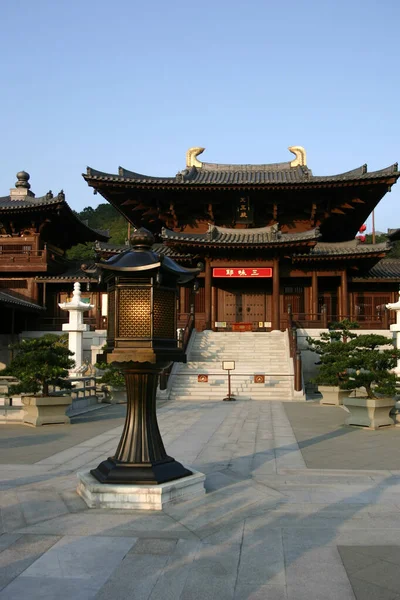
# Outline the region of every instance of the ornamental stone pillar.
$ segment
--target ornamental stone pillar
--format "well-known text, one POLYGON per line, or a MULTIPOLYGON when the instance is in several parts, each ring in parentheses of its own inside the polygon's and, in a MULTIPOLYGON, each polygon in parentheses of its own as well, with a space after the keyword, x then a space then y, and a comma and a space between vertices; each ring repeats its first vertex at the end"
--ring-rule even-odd
POLYGON ((94 306, 81 300, 80 282, 76 282, 74 285, 74 289, 72 299, 70 302, 59 303, 60 309, 69 311, 69 323, 63 324, 62 330, 68 332, 69 336, 69 341, 68 346, 70 351, 75 355, 71 357, 75 362, 75 368, 71 370, 71 373, 78 372, 83 362, 83 332, 88 331, 89 329, 89 325, 83 323, 83 313, 91 310, 94 306))

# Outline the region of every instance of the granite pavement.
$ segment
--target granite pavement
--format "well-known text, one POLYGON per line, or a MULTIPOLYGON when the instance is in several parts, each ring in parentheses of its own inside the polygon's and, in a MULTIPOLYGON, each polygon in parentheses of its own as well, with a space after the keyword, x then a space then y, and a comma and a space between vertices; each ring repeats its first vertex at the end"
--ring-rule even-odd
POLYGON ((121 434, 124 407, 103 408, 101 420, 94 413, 70 426, 68 433, 63 426, 29 429, 22 426, 12 431, 4 424, 0 429, 1 454, 0 475, 0 600, 47 599, 221 600, 400 600, 400 470, 399 463, 400 428, 368 433, 343 426, 345 410, 335 407, 323 407, 310 403, 285 403, 269 401, 228 402, 169 402, 159 408, 159 422, 168 454, 206 474, 207 495, 199 499, 169 505, 161 512, 100 509, 88 509, 76 492, 76 471, 91 469, 114 451, 121 434))

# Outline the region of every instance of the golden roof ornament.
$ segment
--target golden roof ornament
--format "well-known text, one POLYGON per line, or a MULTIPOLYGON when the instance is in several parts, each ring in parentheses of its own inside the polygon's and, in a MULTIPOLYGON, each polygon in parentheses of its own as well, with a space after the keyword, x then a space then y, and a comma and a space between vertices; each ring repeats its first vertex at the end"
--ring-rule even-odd
POLYGON ((305 166, 307 165, 306 158, 306 152, 304 148, 300 146, 290 146, 292 147, 288 147, 288 150, 295 155, 295 159, 291 161, 290 166, 293 167, 301 166, 305 166))
POLYGON ((202 163, 198 160, 197 161, 197 156, 204 152, 205 148, 201 147, 192 147, 187 151, 186 156, 186 166, 187 168, 196 167, 200 168, 202 167, 202 163))

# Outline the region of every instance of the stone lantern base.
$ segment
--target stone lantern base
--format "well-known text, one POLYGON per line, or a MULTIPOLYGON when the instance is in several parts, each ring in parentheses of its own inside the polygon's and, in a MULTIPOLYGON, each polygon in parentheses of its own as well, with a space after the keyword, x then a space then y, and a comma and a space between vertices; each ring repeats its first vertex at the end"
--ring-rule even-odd
POLYGON ((77 493, 81 496, 90 508, 133 509, 142 510, 162 510, 166 504, 180 502, 205 495, 204 485, 205 475, 190 468, 192 475, 165 483, 152 485, 142 484, 133 485, 127 484, 101 484, 89 471, 77 473, 78 481, 77 493))

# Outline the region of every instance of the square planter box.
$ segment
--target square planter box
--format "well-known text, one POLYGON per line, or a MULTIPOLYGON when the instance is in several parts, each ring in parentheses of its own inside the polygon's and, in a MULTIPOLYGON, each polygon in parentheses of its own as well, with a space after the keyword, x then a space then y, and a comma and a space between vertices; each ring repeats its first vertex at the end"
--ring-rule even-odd
POLYGON ((103 386, 105 392, 105 396, 103 400, 104 403, 117 404, 123 403, 127 404, 127 393, 126 388, 116 388, 108 385, 103 386))
POLYGON ((349 410, 350 414, 345 421, 345 425, 356 425, 373 429, 377 429, 383 426, 395 425, 389 413, 395 405, 395 400, 392 398, 377 398, 373 399, 366 397, 347 398, 344 401, 344 406, 349 410))
POLYGON ((320 404, 333 405, 343 405, 344 399, 348 397, 352 390, 343 390, 336 386, 328 386, 318 385, 318 390, 322 395, 322 399, 320 400, 320 404))
POLYGON ((39 426, 47 424, 70 424, 70 418, 64 413, 73 400, 70 395, 64 396, 54 396, 46 397, 26 396, 21 398, 24 406, 24 423, 35 426, 39 426))

